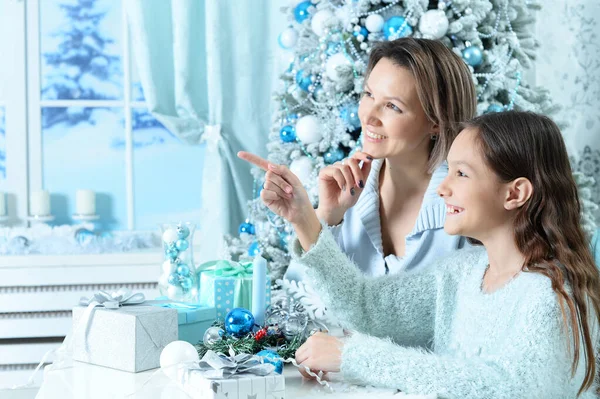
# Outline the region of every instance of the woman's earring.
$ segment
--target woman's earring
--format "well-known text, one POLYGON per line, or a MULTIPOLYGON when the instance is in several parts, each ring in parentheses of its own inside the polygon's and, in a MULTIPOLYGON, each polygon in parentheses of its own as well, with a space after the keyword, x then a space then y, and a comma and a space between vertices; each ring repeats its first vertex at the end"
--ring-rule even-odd
POLYGON ((437 135, 432 135, 431 138, 432 141, 436 141, 437 139, 437 135))

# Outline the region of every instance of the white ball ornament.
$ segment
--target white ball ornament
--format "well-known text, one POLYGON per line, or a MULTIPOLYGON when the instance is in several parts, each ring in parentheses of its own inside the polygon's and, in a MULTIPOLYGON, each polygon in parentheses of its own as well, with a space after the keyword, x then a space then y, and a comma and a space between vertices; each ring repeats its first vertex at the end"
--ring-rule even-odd
POLYGON ((173 366, 183 363, 188 363, 199 362, 199 356, 197 351, 193 345, 185 341, 175 341, 170 343, 162 350, 159 361, 161 369, 168 375, 176 375, 177 371, 177 368, 173 366))
POLYGON ((163 273, 167 274, 167 275, 171 273, 175 268, 175 265, 169 260, 165 260, 167 261, 163 262, 162 269, 163 273))
POLYGON ((297 122, 295 128, 296 136, 301 142, 305 144, 309 144, 319 142, 322 138, 321 127, 319 121, 317 117, 313 115, 308 115, 300 118, 297 122))
POLYGON ((385 22, 383 17, 381 15, 377 14, 372 14, 367 17, 365 22, 365 26, 369 32, 377 32, 381 31, 383 27, 385 22))
POLYGON ((337 67, 345 65, 351 65, 350 61, 345 57, 343 53, 337 53, 332 56, 327 60, 326 65, 326 75, 333 81, 338 81, 340 78, 337 72, 337 67))
POLYGON ((435 10, 430 10, 424 13, 421 17, 419 23, 419 30, 423 35, 423 37, 430 39, 439 39, 445 36, 448 30, 449 24, 448 18, 446 16, 444 11, 439 9, 435 10))
POLYGON ((311 22, 311 28, 317 36, 321 36, 325 35, 325 29, 327 21, 334 17, 333 13, 328 9, 318 10, 312 17, 311 22))
POLYGON ((285 49, 289 49, 293 48, 296 44, 298 40, 299 35, 297 30, 291 27, 288 27, 281 32, 279 36, 279 43, 281 47, 285 49))
POLYGON ((297 176, 304 186, 307 186, 310 182, 312 178, 312 173, 313 165, 311 160, 306 156, 301 156, 291 162, 290 167, 290 171, 297 176))
POLYGON ((168 228, 170 229, 165 230, 162 236, 163 241, 168 244, 172 243, 178 240, 178 235, 175 229, 174 229, 168 228))

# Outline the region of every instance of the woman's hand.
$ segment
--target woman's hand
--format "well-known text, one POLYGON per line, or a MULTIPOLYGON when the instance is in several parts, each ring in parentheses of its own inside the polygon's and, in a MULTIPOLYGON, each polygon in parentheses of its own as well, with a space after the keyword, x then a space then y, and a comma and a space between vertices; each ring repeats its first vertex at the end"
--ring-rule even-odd
POLYGON ((363 189, 370 171, 373 158, 368 154, 361 152, 356 152, 352 157, 323 168, 319 174, 319 205, 317 211, 318 217, 330 225, 336 225, 341 222, 346 211, 351 207, 355 205, 363 189))
MULTIPOLYGON (((339 339, 331 336, 325 333, 319 333, 315 334, 307 339, 307 340, 296 352, 295 358, 297 363, 309 367, 313 372, 318 373, 319 371, 328 372, 339 372, 341 365, 341 356, 344 343, 339 339)), ((301 374, 307 378, 313 378, 302 369, 300 369, 301 374)))
POLYGON ((301 244, 305 251, 309 250, 311 245, 317 241, 321 228, 320 223, 310 201, 308 194, 299 179, 286 166, 273 164, 258 156, 244 151, 239 151, 238 157, 251 163, 266 171, 265 179, 260 196, 264 204, 273 212, 290 222, 294 228, 301 244))

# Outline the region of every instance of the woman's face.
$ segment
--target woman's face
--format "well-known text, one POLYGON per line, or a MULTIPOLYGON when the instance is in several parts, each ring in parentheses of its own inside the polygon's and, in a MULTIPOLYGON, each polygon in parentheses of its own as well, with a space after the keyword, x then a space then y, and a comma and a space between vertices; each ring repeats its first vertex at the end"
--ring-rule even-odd
POLYGON ((483 237, 501 226, 506 225, 509 215, 505 207, 505 196, 507 184, 500 181, 497 175, 486 165, 476 138, 478 131, 469 127, 458 134, 452 145, 447 158, 449 169, 448 175, 440 185, 437 193, 444 198, 447 210, 444 230, 450 235, 460 235, 477 239, 481 241, 483 237))
POLYGON ((392 61, 383 57, 374 67, 365 83, 365 91, 360 102, 358 112, 362 128, 363 151, 376 158, 384 158, 402 155, 413 155, 421 153, 425 156, 429 155, 430 141, 434 131, 434 126, 426 117, 417 94, 415 78, 407 68, 395 65, 392 61))

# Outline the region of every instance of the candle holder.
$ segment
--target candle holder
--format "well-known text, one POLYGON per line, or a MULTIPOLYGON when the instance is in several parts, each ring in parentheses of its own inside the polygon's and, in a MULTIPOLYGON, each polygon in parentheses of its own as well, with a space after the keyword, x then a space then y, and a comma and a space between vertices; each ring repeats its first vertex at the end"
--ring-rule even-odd
POLYGON ((52 215, 29 215, 27 219, 31 222, 36 223, 47 223, 51 222, 56 218, 52 215))
POLYGON ((96 214, 91 215, 87 214, 72 214, 72 219, 79 222, 84 222, 95 221, 100 219, 100 216, 96 214))

